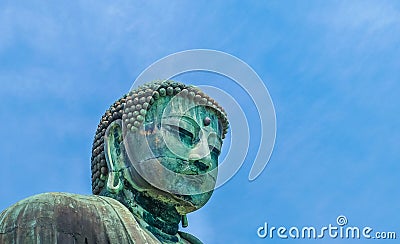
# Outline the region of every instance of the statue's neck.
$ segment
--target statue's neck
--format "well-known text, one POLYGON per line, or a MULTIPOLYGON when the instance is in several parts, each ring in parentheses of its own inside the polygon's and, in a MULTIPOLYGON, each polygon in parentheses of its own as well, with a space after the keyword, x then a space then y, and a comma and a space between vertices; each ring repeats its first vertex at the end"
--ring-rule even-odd
POLYGON ((170 205, 150 197, 145 194, 138 192, 135 198, 136 204, 133 204, 137 207, 132 212, 138 212, 142 218, 148 225, 158 229, 167 234, 174 235, 178 232, 179 224, 181 217, 173 205, 170 205))
MULTIPOLYGON (((179 242, 178 232, 181 216, 172 204, 167 204, 156 199, 150 197, 145 193, 138 192, 134 190, 128 190, 124 189, 118 196, 108 196, 114 198, 124 204, 137 219, 141 226, 149 231, 161 241, 179 242)), ((109 194, 103 194, 107 196, 109 194)))

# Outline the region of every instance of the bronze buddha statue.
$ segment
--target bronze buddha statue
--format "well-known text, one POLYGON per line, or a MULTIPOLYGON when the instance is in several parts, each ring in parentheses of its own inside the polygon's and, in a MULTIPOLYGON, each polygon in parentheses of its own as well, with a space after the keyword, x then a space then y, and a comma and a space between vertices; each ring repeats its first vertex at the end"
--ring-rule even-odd
POLYGON ((179 231, 179 223, 187 227, 187 214, 200 208, 210 199, 216 182, 219 155, 228 126, 226 113, 214 100, 195 87, 172 81, 156 81, 144 85, 130 92, 114 103, 103 116, 97 129, 93 145, 91 162, 92 176, 92 196, 64 193, 45 193, 27 198, 9 207, 0 214, 0 243, 201 243, 197 238, 187 233, 179 231))

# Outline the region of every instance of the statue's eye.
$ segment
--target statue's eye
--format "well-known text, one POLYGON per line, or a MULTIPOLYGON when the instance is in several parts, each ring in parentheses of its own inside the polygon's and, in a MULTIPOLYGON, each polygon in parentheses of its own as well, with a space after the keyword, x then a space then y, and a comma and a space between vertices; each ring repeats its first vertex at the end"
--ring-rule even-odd
POLYGON ((184 143, 191 146, 194 144, 194 137, 193 133, 192 133, 185 129, 179 126, 173 125, 168 125, 173 132, 179 135, 180 140, 184 143))
POLYGON ((181 141, 190 145, 193 145, 194 143, 194 135, 190 132, 185 129, 184 129, 180 127, 179 128, 179 134, 181 141))

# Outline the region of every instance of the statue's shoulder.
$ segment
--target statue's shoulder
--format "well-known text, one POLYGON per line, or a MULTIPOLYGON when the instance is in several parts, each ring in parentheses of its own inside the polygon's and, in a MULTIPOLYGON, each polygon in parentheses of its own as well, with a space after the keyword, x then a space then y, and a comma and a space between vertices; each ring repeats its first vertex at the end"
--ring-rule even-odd
POLYGON ((150 238, 141 228, 133 216, 126 207, 117 201, 111 198, 98 196, 90 196, 66 193, 45 193, 33 196, 20 201, 1 212, 0 217, 0 243, 33 243, 39 239, 43 243, 143 243, 143 238, 149 243, 157 243, 150 238))

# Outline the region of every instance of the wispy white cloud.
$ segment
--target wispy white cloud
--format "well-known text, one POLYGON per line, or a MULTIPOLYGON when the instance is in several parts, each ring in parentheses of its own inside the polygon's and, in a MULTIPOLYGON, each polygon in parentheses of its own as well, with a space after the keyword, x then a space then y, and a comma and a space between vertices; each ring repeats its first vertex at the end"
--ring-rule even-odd
POLYGON ((310 19, 312 24, 323 28, 326 44, 321 51, 326 51, 331 50, 335 52, 339 51, 344 48, 353 52, 363 52, 369 54, 377 51, 390 50, 394 45, 398 45, 400 40, 400 10, 396 2, 390 1, 342 1, 336 4, 328 4, 324 7, 315 9, 310 15, 310 19))
POLYGON ((373 1, 342 1, 335 7, 329 6, 330 14, 324 11, 322 15, 318 15, 318 20, 324 24, 329 25, 337 31, 356 30, 364 31, 369 34, 372 35, 377 32, 390 28, 398 28, 398 24, 400 21, 400 13, 396 6, 396 2, 380 1, 379 2, 373 1))

